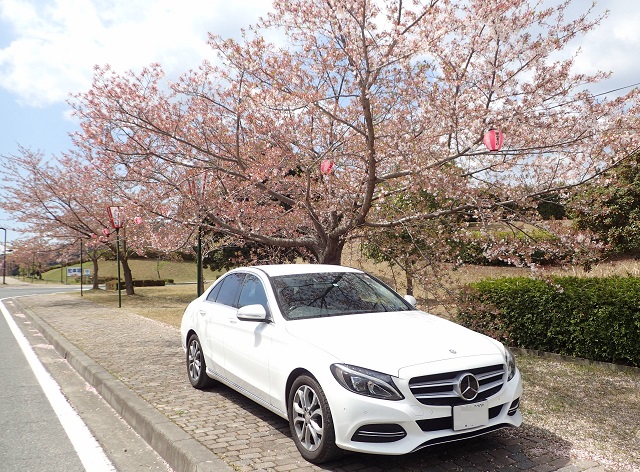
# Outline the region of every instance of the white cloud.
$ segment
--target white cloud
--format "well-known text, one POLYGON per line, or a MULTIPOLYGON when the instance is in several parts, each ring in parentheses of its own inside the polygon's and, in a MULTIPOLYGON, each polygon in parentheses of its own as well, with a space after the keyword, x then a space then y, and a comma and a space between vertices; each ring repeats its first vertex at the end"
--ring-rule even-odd
POLYGON ((138 69, 153 62, 160 62, 169 73, 181 72, 198 65, 202 59, 211 54, 206 42, 208 31, 226 35, 237 34, 240 28, 252 23, 271 6, 268 0, 233 2, 222 0, 189 0, 182 2, 165 0, 0 0, 0 28, 5 30, 0 36, 0 86, 17 96, 22 103, 32 106, 44 106, 65 100, 69 94, 89 88, 95 65, 109 64, 117 70, 138 69), (7 38, 8 30, 13 33, 7 38))
MULTIPOLYGON (((575 61, 576 72, 585 73, 593 73, 597 71, 613 72, 611 79, 596 87, 599 92, 630 85, 640 82, 640 66, 636 58, 640 45, 640 2, 632 2, 628 0, 601 0, 597 2, 596 11, 601 14, 608 9, 608 15, 597 28, 590 32, 584 37, 574 43, 575 48, 580 48, 580 53, 575 61)), ((579 0, 575 0, 576 7, 583 9, 589 5, 579 0)))
MULTIPOLYGON (((118 71, 140 68, 154 62, 160 62, 169 74, 176 74, 196 66, 212 53, 206 44, 208 31, 227 36, 238 36, 240 28, 254 23, 270 6, 270 0, 135 0, 0 0, 0 88, 10 93, 25 105, 43 107, 64 101, 70 93, 86 90, 90 85, 94 65, 109 64, 118 71)), ((596 9, 601 12, 609 8, 610 14, 600 27, 575 43, 582 51, 576 61, 576 71, 589 73, 597 70, 614 71, 614 78, 602 86, 602 91, 640 81, 639 67, 635 57, 640 47, 640 3, 627 0, 600 0, 596 9)), ((572 10, 577 13, 588 7, 590 2, 575 0, 572 10)))

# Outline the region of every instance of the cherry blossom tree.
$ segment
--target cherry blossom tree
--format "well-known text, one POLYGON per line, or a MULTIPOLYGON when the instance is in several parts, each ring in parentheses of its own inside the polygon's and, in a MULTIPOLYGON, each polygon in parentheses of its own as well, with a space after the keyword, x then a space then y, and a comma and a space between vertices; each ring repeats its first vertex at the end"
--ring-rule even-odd
MULTIPOLYGON (((545 195, 570 190, 623 160, 638 148, 638 90, 612 100, 601 100, 588 89, 609 74, 580 75, 572 70, 576 56, 568 54, 569 43, 599 25, 589 10, 572 19, 569 14, 570 0, 562 3, 520 0, 353 0, 275 0, 272 13, 244 32, 241 42, 210 35, 209 43, 220 59, 215 64, 206 62, 173 82, 166 79, 159 63, 136 73, 117 74, 108 67, 97 68, 92 89, 75 97, 72 104, 83 129, 75 138, 76 147, 93 156, 94 165, 121 185, 119 195, 166 219, 195 228, 203 226, 239 240, 299 250, 318 262, 339 263, 345 243, 364 229, 389 229, 416 222, 454 217, 474 224, 468 231, 490 233, 497 223, 518 226, 524 216, 512 208, 525 208, 545 195), (386 201, 402 195, 410 200, 422 192, 433 196, 440 204, 436 209, 406 208, 392 212, 386 201), (506 135, 504 148, 491 153, 482 145, 484 133, 496 126, 506 135), (189 190, 195 179, 201 184, 197 195, 189 190), (131 188, 145 188, 132 197, 131 188)), ((556 230, 530 211, 531 222, 548 231, 556 230)))
MULTIPOLYGON (((69 247, 75 247, 75 243, 80 239, 85 239, 89 248, 96 245, 98 239, 90 237, 100 231, 101 222, 93 212, 95 208, 92 200, 95 196, 87 184, 81 181, 80 175, 82 171, 75 163, 69 162, 70 168, 61 168, 54 162, 46 160, 44 154, 21 147, 17 155, 4 156, 6 163, 2 170, 2 180, 4 184, 4 197, 0 205, 20 226, 20 230, 25 233, 30 244, 21 244, 21 246, 34 246, 33 251, 43 252, 46 245, 56 245, 46 251, 51 253, 56 252, 60 255, 69 247)), ((92 251, 94 279, 94 288, 98 288, 97 280, 99 252, 92 251)))
MULTIPOLYGON (((47 158, 41 153, 20 147, 18 155, 5 156, 6 163, 1 172, 4 190, 4 196, 0 205, 20 225, 20 230, 29 236, 34 251, 44 252, 44 245, 55 245, 55 251, 63 256, 71 251, 77 258, 79 249, 78 241, 82 240, 93 265, 93 288, 98 289, 99 260, 106 250, 114 254, 116 250, 115 238, 103 234, 110 228, 107 206, 119 203, 115 200, 112 180, 104 179, 89 160, 77 153, 47 158)), ((141 254, 148 248, 175 250, 180 241, 184 244, 185 238, 175 231, 167 230, 165 224, 156 221, 154 215, 144 216, 145 212, 130 205, 124 208, 126 225, 122 233, 121 258, 127 293, 134 294, 132 276, 128 261, 129 256, 135 252, 141 254), (135 215, 140 217, 141 225, 134 225, 135 215)))

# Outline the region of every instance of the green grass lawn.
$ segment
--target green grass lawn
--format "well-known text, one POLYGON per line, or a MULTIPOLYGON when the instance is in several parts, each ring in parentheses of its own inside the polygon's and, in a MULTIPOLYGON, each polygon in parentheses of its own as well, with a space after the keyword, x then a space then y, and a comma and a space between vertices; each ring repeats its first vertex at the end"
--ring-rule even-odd
MULTIPOLYGON (((134 259, 129 261, 134 280, 152 280, 171 279, 178 283, 186 283, 191 282, 195 283, 196 279, 196 266, 195 262, 184 262, 162 261, 147 259, 134 259)), ((41 278, 46 282, 69 283, 76 283, 77 281, 72 277, 66 278, 66 265, 65 267, 53 269, 44 273, 41 278)), ((117 268, 115 260, 103 261, 102 259, 99 263, 99 277, 117 279, 117 268)), ((204 274, 205 282, 212 282, 220 275, 220 271, 215 272, 208 269, 204 269, 204 274)), ((83 262, 82 268, 93 270, 93 264, 90 262, 83 262)), ((78 263, 68 267, 80 267, 78 263)))
MULTIPOLYGON (((188 303, 197 297, 197 288, 195 283, 190 284, 170 285, 162 287, 135 287, 135 295, 127 296, 123 290, 121 295, 122 301, 122 308, 142 316, 168 324, 175 327, 180 327, 181 318, 188 303)), ((83 293, 84 298, 104 306, 112 307, 117 310, 118 304, 118 291, 90 290, 83 293)))

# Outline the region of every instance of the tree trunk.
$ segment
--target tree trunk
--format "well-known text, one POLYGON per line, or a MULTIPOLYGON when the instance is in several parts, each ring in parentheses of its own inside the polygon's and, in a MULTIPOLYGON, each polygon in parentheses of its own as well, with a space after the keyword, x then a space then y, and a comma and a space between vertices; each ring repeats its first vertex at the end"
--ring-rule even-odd
POLYGON ((346 241, 341 237, 336 237, 327 240, 326 245, 317 252, 318 263, 327 264, 340 265, 342 252, 346 241))
POLYGON ((121 263, 123 271, 125 287, 127 295, 134 295, 134 289, 132 275, 130 267, 128 263, 128 258, 124 257, 121 257, 121 263))
POLYGON ((97 290, 99 289, 98 268, 98 257, 96 253, 96 251, 94 251, 90 256, 93 266, 93 284, 92 289, 97 290))
POLYGON ((413 296, 413 278, 412 271, 413 273, 412 267, 410 263, 409 262, 406 266, 405 270, 406 280, 406 294, 409 295, 413 296))

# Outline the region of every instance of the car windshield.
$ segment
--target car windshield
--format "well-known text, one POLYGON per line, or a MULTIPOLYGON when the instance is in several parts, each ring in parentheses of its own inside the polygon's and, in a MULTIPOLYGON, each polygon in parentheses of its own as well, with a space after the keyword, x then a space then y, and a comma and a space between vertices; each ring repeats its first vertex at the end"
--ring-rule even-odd
POLYGON ((273 278, 273 284, 278 303, 285 319, 297 319, 332 316, 361 313, 372 313, 390 311, 406 311, 414 308, 396 293, 369 275, 362 273, 338 272, 336 273, 318 273, 278 276, 273 278))

